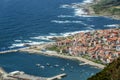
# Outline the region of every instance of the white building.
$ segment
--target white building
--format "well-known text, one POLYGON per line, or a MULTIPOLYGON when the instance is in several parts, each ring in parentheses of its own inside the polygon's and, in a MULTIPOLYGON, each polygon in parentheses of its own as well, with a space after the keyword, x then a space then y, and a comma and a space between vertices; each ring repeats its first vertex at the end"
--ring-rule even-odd
POLYGON ((117 45, 116 47, 116 51, 120 51, 120 45, 117 45))

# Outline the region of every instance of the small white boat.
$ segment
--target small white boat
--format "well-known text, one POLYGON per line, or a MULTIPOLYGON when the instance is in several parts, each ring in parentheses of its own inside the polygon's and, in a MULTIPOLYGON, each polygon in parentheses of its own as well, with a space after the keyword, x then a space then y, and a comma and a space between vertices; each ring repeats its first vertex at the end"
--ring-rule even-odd
POLYGON ((35 65, 39 67, 40 65, 41 64, 37 64, 35 65))
POLYGON ((56 67, 60 66, 56 64, 57 65, 53 65, 56 67))
POLYGON ((63 68, 61 68, 61 71, 65 71, 65 69, 63 68))
POLYGON ((40 68, 44 69, 46 67, 44 66, 40 66, 40 68))

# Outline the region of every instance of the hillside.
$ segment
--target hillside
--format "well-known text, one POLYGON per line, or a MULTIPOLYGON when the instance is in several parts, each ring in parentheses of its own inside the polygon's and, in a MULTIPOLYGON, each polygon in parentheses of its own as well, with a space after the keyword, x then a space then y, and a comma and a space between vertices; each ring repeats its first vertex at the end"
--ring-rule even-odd
POLYGON ((100 72, 88 79, 89 80, 120 80, 120 56, 119 58, 115 60, 111 63, 104 69, 100 72))
POLYGON ((92 7, 95 12, 95 14, 107 16, 110 16, 114 18, 120 19, 120 0, 94 0, 98 2, 92 6, 92 7))

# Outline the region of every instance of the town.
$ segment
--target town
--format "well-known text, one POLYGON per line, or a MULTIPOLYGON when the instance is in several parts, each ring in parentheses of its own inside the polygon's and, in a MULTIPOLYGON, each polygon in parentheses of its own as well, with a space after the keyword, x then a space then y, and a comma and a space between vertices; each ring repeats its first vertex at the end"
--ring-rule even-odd
POLYGON ((57 41, 55 46, 56 46, 60 53, 62 53, 74 56, 81 56, 88 59, 98 62, 102 63, 103 64, 107 64, 111 62, 116 58, 120 56, 120 29, 118 28, 114 29, 110 29, 102 30, 97 30, 89 32, 81 32, 75 35, 71 36, 68 37, 63 40, 57 41))

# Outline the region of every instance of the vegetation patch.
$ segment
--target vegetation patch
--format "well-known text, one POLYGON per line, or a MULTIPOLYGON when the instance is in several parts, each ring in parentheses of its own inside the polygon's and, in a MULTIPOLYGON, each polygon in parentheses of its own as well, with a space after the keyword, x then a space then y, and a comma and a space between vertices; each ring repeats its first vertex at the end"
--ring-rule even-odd
POLYGON ((120 56, 119 58, 115 60, 111 63, 104 69, 100 72, 90 78, 87 79, 90 80, 120 80, 120 56))

